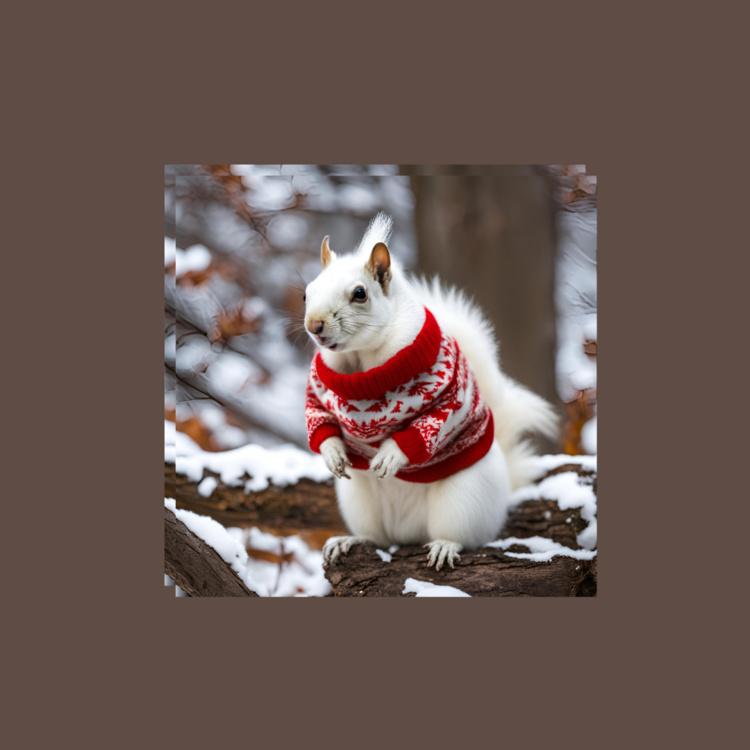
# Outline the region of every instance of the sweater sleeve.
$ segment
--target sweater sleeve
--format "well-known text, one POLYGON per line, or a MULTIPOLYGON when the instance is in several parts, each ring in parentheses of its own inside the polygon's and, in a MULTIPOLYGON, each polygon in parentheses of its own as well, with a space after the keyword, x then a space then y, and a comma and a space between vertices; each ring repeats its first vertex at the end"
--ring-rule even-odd
POLYGON ((321 443, 328 438, 334 436, 341 436, 341 431, 335 416, 326 409, 314 391, 310 378, 307 380, 305 414, 309 446, 314 452, 319 453, 321 443))
POLYGON ((478 392, 472 375, 466 368, 466 364, 463 360, 458 367, 460 371, 433 406, 410 422, 407 427, 393 434, 392 437, 412 464, 422 464, 432 459, 437 452, 450 441, 458 430, 462 429, 470 418, 472 411, 478 405, 478 392))

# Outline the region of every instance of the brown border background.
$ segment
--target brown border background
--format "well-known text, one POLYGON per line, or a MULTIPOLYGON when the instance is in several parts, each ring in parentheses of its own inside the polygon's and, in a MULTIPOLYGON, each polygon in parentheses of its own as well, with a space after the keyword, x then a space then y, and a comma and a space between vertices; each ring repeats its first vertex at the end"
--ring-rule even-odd
POLYGON ((13 62, 7 114, 16 173, 5 181, 18 234, 4 277, 19 318, 10 332, 8 412, 28 453, 13 457, 5 530, 8 586, 23 598, 6 603, 10 729, 32 748, 73 740, 78 747, 217 746, 223 741, 374 745, 508 743, 556 746, 728 746, 743 692, 732 688, 741 620, 720 608, 747 599, 726 571, 747 569, 733 543, 712 557, 703 546, 710 530, 727 541, 736 527, 733 504, 739 499, 722 468, 743 463, 722 419, 746 386, 731 359, 740 342, 728 328, 743 315, 741 280, 747 280, 747 258, 730 255, 748 241, 730 223, 747 213, 739 198, 747 185, 729 145, 741 126, 741 19, 665 9, 583 3, 491 10, 486 3, 463 2, 451 17, 434 3, 362 5, 326 2, 269 9, 182 3, 162 12, 75 4, 32 11, 37 26, 15 9, 6 50, 13 62), (584 163, 599 177, 601 530, 600 593, 592 600, 177 601, 162 585, 162 167, 165 162, 223 162, 584 163), (34 278, 32 292, 15 282, 34 278))

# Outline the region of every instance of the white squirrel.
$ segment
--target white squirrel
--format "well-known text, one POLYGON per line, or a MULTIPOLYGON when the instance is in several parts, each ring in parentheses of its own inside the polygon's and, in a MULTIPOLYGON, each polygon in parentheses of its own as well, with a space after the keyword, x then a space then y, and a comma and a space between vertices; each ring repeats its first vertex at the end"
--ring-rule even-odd
POLYGON ((408 457, 392 436, 374 444, 362 469, 353 468, 343 439, 333 434, 320 443, 319 450, 334 479, 340 511, 352 535, 331 537, 324 546, 324 559, 331 563, 357 543, 371 541, 384 548, 392 544, 422 543, 429 549, 427 564, 440 570, 445 563, 453 567, 462 549, 478 547, 496 539, 504 523, 514 489, 532 479, 531 459, 533 452, 524 435, 534 432, 554 436, 557 420, 551 405, 502 373, 493 329, 480 310, 460 290, 407 277, 387 248, 393 222, 381 212, 373 220, 355 252, 337 257, 325 237, 321 246, 322 271, 305 289, 305 326, 328 369, 341 374, 365 373, 384 364, 415 341, 431 312, 444 335, 454 338, 470 367, 481 396, 494 420, 494 439, 484 456, 469 466, 436 481, 404 481, 394 475, 410 466, 408 457))

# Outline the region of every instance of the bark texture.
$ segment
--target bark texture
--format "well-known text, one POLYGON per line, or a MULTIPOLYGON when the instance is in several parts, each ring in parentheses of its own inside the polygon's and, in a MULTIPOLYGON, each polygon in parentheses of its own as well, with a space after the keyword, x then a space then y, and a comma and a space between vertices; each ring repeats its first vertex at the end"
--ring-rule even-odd
POLYGON ((556 317, 554 298, 557 242, 553 185, 548 175, 530 168, 502 169, 469 167, 433 167, 427 177, 417 168, 402 168, 410 176, 415 198, 415 218, 420 272, 427 275, 438 274, 443 280, 468 292, 489 318, 501 344, 501 361, 506 372, 554 404, 559 404, 555 381, 556 317))
MULTIPOLYGON (((596 594, 596 560, 583 561, 565 557, 555 557, 549 562, 533 562, 507 557, 502 550, 487 548, 463 553, 455 568, 436 571, 426 566, 426 550, 418 545, 403 546, 393 553, 391 562, 384 562, 375 552, 375 547, 372 543, 354 546, 348 554, 326 569, 326 574, 336 596, 401 596, 406 578, 410 577, 440 585, 453 586, 473 596, 515 597, 522 596, 590 596, 596 594)), ((528 551, 524 548, 513 546, 509 551, 528 551)))
MULTIPOLYGON (((564 510, 560 509, 554 499, 549 499, 531 500, 520 503, 510 510, 501 537, 517 537, 521 538, 535 536, 547 537, 560 544, 575 549, 579 548, 576 537, 588 524, 581 516, 579 509, 573 508, 564 510)), ((545 473, 541 479, 557 474, 571 471, 577 473, 583 482, 592 484, 593 492, 597 493, 596 476, 595 472, 583 468, 578 464, 573 463, 562 465, 545 473)))
POLYGON ((235 596, 258 596, 246 586, 217 552, 191 531, 166 507, 164 513, 165 535, 165 572, 175 581, 178 586, 191 596, 212 597, 235 596))
MULTIPOLYGON (((227 526, 258 526, 269 530, 278 529, 288 533, 300 530, 325 528, 333 531, 343 531, 344 525, 338 510, 332 481, 320 483, 307 479, 300 480, 297 484, 284 487, 271 486, 260 492, 246 493, 242 487, 231 487, 220 482, 209 497, 202 497, 198 491, 198 483, 176 472, 174 464, 165 463, 165 497, 175 498, 177 506, 205 515, 209 515, 227 526)), ((203 476, 214 476, 218 481, 218 475, 207 471, 203 476)))

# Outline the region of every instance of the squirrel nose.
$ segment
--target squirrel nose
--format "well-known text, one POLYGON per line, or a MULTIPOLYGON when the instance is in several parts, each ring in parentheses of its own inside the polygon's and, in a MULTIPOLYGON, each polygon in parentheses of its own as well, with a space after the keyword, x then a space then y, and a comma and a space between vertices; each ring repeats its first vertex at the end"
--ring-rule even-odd
POLYGON ((324 326, 324 322, 321 320, 317 320, 313 319, 308 322, 308 330, 315 334, 320 334, 323 330, 324 326))

